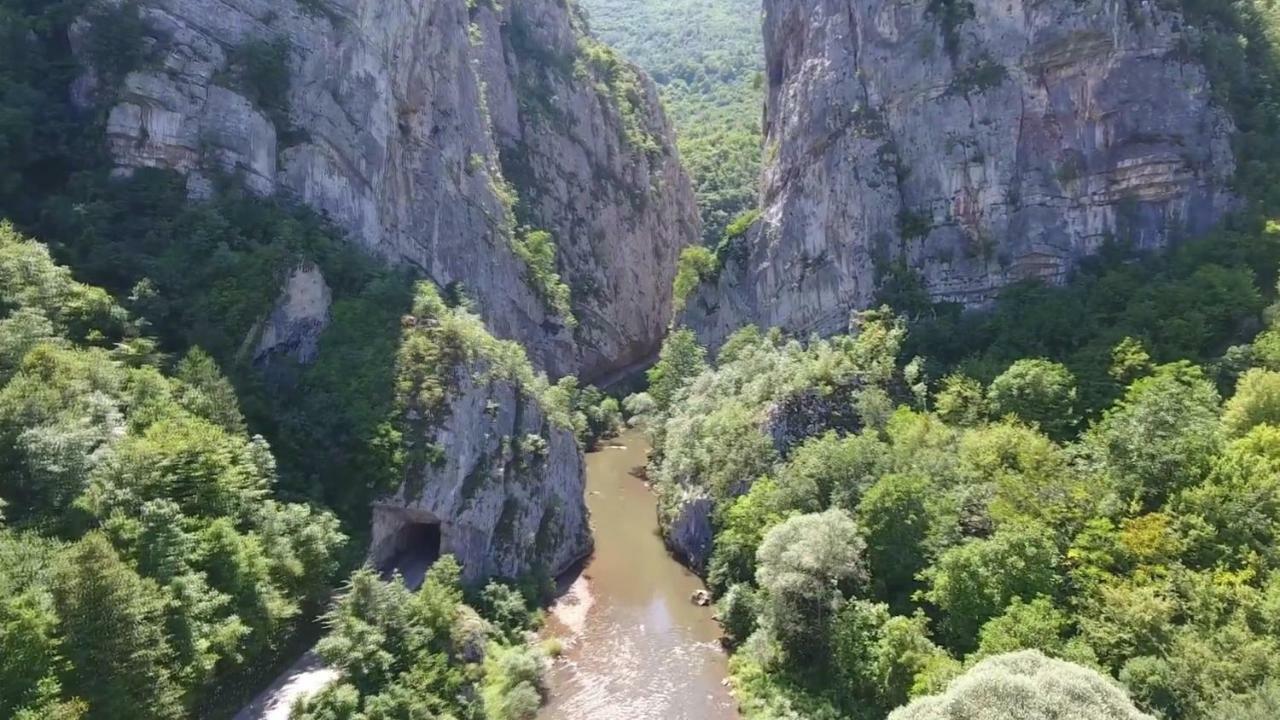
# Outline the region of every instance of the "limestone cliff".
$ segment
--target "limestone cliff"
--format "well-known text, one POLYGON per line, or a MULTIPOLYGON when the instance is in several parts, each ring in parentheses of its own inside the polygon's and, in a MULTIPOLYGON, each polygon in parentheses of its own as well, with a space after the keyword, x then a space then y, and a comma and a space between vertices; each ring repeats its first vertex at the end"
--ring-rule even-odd
POLYGON ((1062 281, 1075 262, 1111 238, 1153 248, 1212 227, 1234 203, 1227 186, 1234 169, 1231 119, 1211 102, 1206 76, 1193 51, 1198 38, 1169 3, 1131 0, 778 0, 764 3, 767 71, 766 143, 760 219, 745 238, 723 249, 724 268, 688 305, 687 320, 713 345, 743 323, 778 326, 802 335, 835 333, 846 326, 850 310, 870 305, 883 278, 897 267, 917 273, 932 298, 974 305, 988 301, 1006 284, 1026 277, 1062 281))
POLYGON ((449 449, 435 462, 416 467, 403 487, 374 506, 370 558, 375 565, 386 565, 412 535, 409 531, 414 525, 438 526, 441 553, 453 554, 463 564, 465 581, 472 582, 493 576, 515 578, 535 570, 557 575, 590 551, 591 538, 584 501, 584 467, 572 430, 553 422, 528 390, 507 380, 487 378, 483 365, 461 369, 448 403, 447 417, 423 437, 414 438, 415 443, 449 449))
POLYGON ((230 173, 258 194, 288 193, 329 216, 367 249, 395 262, 414 266, 441 286, 455 286, 472 298, 494 334, 522 342, 536 364, 553 374, 581 373, 588 381, 651 355, 669 321, 670 283, 679 249, 698 238, 697 211, 650 81, 591 40, 574 8, 562 0, 234 0, 135 0, 146 28, 145 60, 113 88, 91 71, 76 85, 77 102, 108 105, 107 142, 121 173, 139 167, 167 167, 185 174, 193 198, 210 193, 215 176, 230 173), (533 230, 546 230, 554 244, 549 258, 521 242, 533 230))
POLYGON ((433 532, 441 553, 454 554, 464 566, 464 577, 469 583, 493 576, 516 578, 537 570, 557 575, 590 550, 591 539, 584 497, 584 462, 566 411, 548 400, 546 379, 533 371, 522 349, 511 341, 498 341, 486 332, 478 317, 462 309, 448 307, 432 285, 420 286, 412 315, 406 316, 397 367, 397 408, 403 470, 403 484, 374 505, 370 556, 375 565, 385 566, 410 545, 426 546, 433 532))

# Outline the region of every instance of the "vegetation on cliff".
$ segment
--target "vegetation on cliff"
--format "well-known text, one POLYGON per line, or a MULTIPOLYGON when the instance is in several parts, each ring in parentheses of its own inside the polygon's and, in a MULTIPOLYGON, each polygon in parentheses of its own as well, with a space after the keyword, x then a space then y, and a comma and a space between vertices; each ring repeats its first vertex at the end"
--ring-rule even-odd
POLYGON ((476 598, 476 604, 490 619, 486 619, 464 601, 458 564, 448 555, 432 565, 420 590, 412 593, 399 581, 385 582, 370 570, 353 573, 339 600, 324 619, 330 630, 317 647, 318 654, 343 673, 341 679, 293 707, 290 720, 326 720, 332 718, 415 718, 451 717, 460 719, 527 720, 533 717, 542 701, 541 673, 543 662, 541 651, 524 643, 524 633, 532 628, 536 618, 525 610, 525 598, 507 586, 491 582, 476 598))
MULTIPOLYGON (((439 290, 361 254, 315 212, 245 193, 235 176, 217 177, 211 198, 192 204, 181 176, 151 169, 115 178, 102 141, 104 116, 72 105, 70 86, 83 70, 69 52, 70 25, 89 5, 81 0, 59 3, 0 1, 0 219, 48 242, 48 251, 5 225, 0 232, 0 567, 0 648, 0 715, 27 718, 220 716, 235 710, 296 647, 290 639, 315 637, 311 621, 326 609, 340 574, 361 558, 371 499, 399 486, 426 443, 415 442, 412 409, 428 398, 439 412, 462 363, 483 364, 546 402, 549 416, 588 442, 617 421, 600 394, 566 380, 554 388, 533 372, 520 347, 490 337, 458 288, 439 290), (290 272, 305 262, 317 266, 334 297, 315 363, 304 365, 285 355, 254 362, 258 330, 290 272)), ((128 3, 104 13, 86 38, 104 92, 144 58, 136 8, 128 3)), ((281 80, 273 47, 262 46, 241 57, 245 77, 266 97, 281 80)), ((452 692, 444 677, 467 664, 450 654, 436 694, 452 692)))

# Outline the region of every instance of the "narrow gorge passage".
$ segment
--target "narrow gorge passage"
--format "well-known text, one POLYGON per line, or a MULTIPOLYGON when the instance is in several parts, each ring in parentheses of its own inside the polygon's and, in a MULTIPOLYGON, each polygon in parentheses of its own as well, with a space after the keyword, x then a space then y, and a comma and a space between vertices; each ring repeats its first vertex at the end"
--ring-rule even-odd
POLYGON ((657 532, 656 499, 635 472, 645 465, 649 444, 639 431, 629 431, 604 448, 587 456, 587 503, 591 511, 596 551, 552 610, 544 635, 562 640, 565 651, 548 672, 549 699, 539 717, 543 720, 729 720, 737 718, 736 704, 724 684, 728 659, 719 644, 720 631, 711 609, 694 605, 690 596, 704 584, 669 556, 657 532))

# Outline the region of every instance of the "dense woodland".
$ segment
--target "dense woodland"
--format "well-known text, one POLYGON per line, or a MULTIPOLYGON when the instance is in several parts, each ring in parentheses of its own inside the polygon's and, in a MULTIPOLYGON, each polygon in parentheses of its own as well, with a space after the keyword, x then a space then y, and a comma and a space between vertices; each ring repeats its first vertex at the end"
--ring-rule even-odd
POLYGON ((659 86, 666 109, 675 126, 682 161, 693 182, 703 222, 703 237, 708 246, 717 243, 733 219, 756 205, 762 149, 763 55, 760 27, 761 10, 759 0, 716 0, 710 3, 685 0, 582 0, 594 33, 648 73, 659 86))

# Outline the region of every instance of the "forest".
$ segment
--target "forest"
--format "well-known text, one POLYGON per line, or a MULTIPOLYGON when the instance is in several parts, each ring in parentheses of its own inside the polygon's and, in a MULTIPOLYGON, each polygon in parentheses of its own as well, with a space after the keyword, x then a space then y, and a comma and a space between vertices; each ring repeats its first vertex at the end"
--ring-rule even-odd
POLYGON ((1265 350, 1279 330, 1271 326, 1258 338, 1254 360, 1232 369, 1225 396, 1204 368, 1188 361, 1156 362, 1139 339, 1125 338, 1111 351, 1106 394, 1116 399, 1085 423, 1079 381, 1065 365, 1040 357, 1016 360, 987 383, 959 372, 932 379, 922 358, 904 359, 908 324, 887 307, 857 315, 848 335, 803 343, 749 327, 731 338, 712 363, 687 330, 671 335, 647 397, 628 404, 644 410, 657 449, 649 471, 669 523, 689 498, 711 498, 714 545, 704 569, 727 634, 735 646, 733 678, 748 717, 879 718, 914 699, 958 695, 920 700, 890 718, 965 718, 922 708, 994 701, 1011 678, 1023 674, 1036 701, 1080 718, 1147 717, 1116 713, 1113 678, 1153 717, 1234 720, 1272 717, 1280 699, 1280 578, 1276 533, 1279 526, 1280 368, 1265 350))

